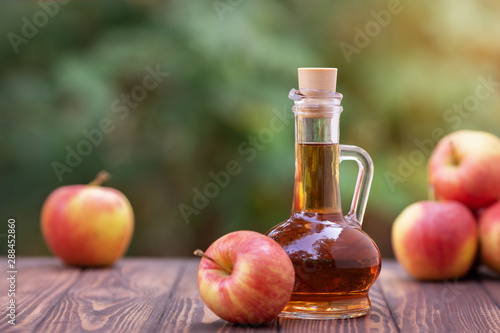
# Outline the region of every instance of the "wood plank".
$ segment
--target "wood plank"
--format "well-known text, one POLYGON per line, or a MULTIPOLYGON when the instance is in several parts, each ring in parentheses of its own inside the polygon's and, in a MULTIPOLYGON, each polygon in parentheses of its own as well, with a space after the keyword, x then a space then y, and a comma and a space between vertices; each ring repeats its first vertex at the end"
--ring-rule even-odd
POLYGON ((388 269, 383 270, 381 275, 382 289, 397 327, 402 332, 416 332, 421 331, 430 332, 500 332, 500 310, 477 280, 465 280, 437 282, 418 282, 412 278, 395 262, 387 262, 388 269))
MULTIPOLYGON (((17 309, 17 326, 11 327, 6 320, 0 322, 0 331, 49 332, 117 331, 122 332, 253 332, 255 328, 228 323, 219 318, 204 305, 198 293, 196 280, 199 259, 126 259, 119 261, 115 267, 104 269, 82 269, 66 267, 53 258, 21 258, 18 267, 16 295, 17 309)), ((482 272, 468 280, 422 283, 410 278, 395 261, 384 260, 381 275, 369 292, 373 307, 369 315, 361 318, 341 320, 297 320, 280 318, 258 328, 261 332, 320 332, 324 331, 347 332, 411 332, 416 331, 491 332, 500 331, 500 283, 498 275, 482 272)), ((6 293, 0 293, 0 302, 6 305, 9 299, 6 293)), ((0 290, 7 290, 7 279, 0 279, 0 290)), ((0 271, 6 272, 6 260, 0 260, 0 271)), ((6 307, 0 307, 0 316, 6 319, 6 307)))
MULTIPOLYGON (((232 324, 225 321, 216 316, 211 310, 206 307, 199 295, 197 284, 197 272, 199 263, 199 259, 185 259, 186 266, 182 276, 172 295, 172 306, 168 308, 157 329, 156 332, 175 332, 179 331, 192 332, 253 332, 254 328, 250 326, 232 324)), ((259 332, 278 332, 277 320, 258 327, 259 332)))
POLYGON ((4 331, 8 329, 11 331, 29 331, 46 320, 46 317, 51 310, 56 307, 67 291, 78 279, 82 269, 74 268, 63 267, 56 258, 18 258, 16 261, 17 274, 16 279, 16 325, 12 326, 7 321, 7 305, 10 299, 7 294, 8 287, 7 274, 7 258, 3 256, 0 260, 0 272, 2 272, 0 279, 0 304, 2 304, 0 311, 0 331, 4 331))
POLYGON ((496 305, 500 308, 500 274, 493 271, 485 266, 481 266, 478 275, 479 280, 488 295, 492 298, 496 305))
POLYGON ((119 261, 113 268, 86 269, 82 271, 78 280, 67 291, 57 304, 50 309, 46 318, 35 326, 33 330, 43 332, 80 332, 87 331, 125 332, 152 331, 156 329, 166 309, 173 305, 169 301, 173 289, 178 282, 184 267, 183 260, 145 259, 127 259, 119 261))

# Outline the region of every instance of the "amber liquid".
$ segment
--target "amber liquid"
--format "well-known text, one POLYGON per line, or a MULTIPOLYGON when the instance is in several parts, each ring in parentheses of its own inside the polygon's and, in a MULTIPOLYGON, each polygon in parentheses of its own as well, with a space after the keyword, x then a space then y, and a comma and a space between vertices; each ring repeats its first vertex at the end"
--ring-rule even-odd
POLYGON ((367 313, 371 308, 368 296, 368 290, 378 277, 381 267, 380 252, 371 238, 362 231, 357 221, 344 218, 341 210, 339 189, 338 168, 339 149, 337 144, 296 144, 296 175, 293 211, 289 219, 271 229, 267 234, 281 245, 289 255, 295 268, 295 284, 292 298, 282 314, 294 317, 313 318, 346 318, 359 316, 367 313))

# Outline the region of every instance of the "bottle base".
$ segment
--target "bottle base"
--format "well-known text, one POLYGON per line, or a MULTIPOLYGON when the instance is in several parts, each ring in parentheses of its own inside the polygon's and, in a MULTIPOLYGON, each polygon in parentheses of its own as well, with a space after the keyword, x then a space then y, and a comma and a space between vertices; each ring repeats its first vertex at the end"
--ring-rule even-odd
POLYGON ((287 305, 280 314, 279 317, 285 318, 308 319, 342 319, 353 318, 363 316, 369 313, 371 309, 371 304, 367 294, 366 296, 356 297, 351 296, 343 297, 336 297, 329 300, 310 300, 310 297, 307 301, 301 300, 297 297, 292 296, 292 300, 287 305))

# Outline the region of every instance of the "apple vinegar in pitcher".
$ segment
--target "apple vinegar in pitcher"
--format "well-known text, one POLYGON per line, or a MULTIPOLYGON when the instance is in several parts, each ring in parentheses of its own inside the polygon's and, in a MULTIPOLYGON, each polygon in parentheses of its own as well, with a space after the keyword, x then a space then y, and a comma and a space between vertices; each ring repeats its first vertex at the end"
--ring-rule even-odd
MULTIPOLYGON (((267 235, 279 243, 289 255, 295 270, 295 284, 291 299, 280 316, 316 319, 341 318, 357 317, 368 313, 371 307, 368 295, 369 289, 380 273, 381 261, 379 249, 370 237, 360 229, 371 181, 373 167, 368 154, 358 147, 338 145, 338 121, 341 110, 340 103, 341 96, 332 89, 318 89, 310 82, 302 84, 313 85, 313 89, 302 88, 299 69, 299 90, 292 89, 290 96, 295 102, 294 110, 296 117, 296 151, 294 195, 292 213, 288 219, 269 230, 267 235), (342 159, 359 161, 361 167, 351 209, 348 215, 344 216, 341 207, 339 183, 339 164, 342 159)), ((326 70, 328 76, 334 74, 328 69, 303 69, 302 74, 314 78, 326 70)))
POLYGON ((297 165, 294 209, 295 213, 286 221, 273 228, 267 235, 279 243, 289 255, 295 269, 295 282, 294 291, 290 302, 284 311, 320 311, 331 308, 332 303, 339 303, 349 305, 351 300, 363 300, 358 306, 362 309, 369 306, 367 298, 368 290, 378 276, 380 269, 379 251, 373 241, 362 232, 357 222, 344 220, 342 211, 333 209, 330 203, 338 200, 333 184, 338 182, 338 173, 334 166, 338 164, 339 144, 296 144, 297 165), (299 212, 302 205, 309 207, 309 212, 299 212))

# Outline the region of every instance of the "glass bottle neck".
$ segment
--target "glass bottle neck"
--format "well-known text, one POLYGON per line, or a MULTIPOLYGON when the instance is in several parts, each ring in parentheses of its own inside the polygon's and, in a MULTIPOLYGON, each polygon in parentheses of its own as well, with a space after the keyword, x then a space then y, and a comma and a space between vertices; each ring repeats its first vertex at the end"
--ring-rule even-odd
POLYGON ((340 105, 341 94, 336 94, 340 96, 334 102, 330 100, 314 98, 315 99, 303 98, 295 103, 293 110, 295 114, 295 181, 292 214, 313 214, 317 215, 342 213, 339 184, 339 120, 342 109, 340 105))

